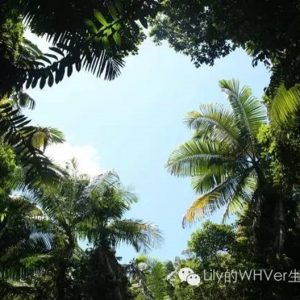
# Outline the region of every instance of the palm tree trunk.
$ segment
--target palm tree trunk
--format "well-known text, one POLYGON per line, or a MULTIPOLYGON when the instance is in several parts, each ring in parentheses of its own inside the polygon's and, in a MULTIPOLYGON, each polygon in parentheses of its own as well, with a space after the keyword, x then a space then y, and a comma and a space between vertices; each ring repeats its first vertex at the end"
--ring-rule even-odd
POLYGON ((255 243, 257 247, 257 256, 262 258, 260 259, 265 262, 270 259, 274 262, 284 253, 286 232, 286 215, 284 203, 284 196, 276 190, 273 186, 265 185, 261 190, 256 197, 255 215, 256 215, 254 222, 254 233, 255 243))
POLYGON ((285 216, 284 205, 282 197, 278 197, 277 201, 276 202, 276 213, 275 217, 276 223, 276 244, 275 246, 278 254, 281 255, 283 254, 284 250, 284 246, 286 233, 285 220, 285 216))
POLYGON ((73 237, 72 229, 68 226, 65 230, 68 237, 68 243, 61 261, 59 263, 58 268, 58 272, 56 280, 57 292, 57 300, 64 300, 66 295, 65 296, 65 292, 67 288, 67 279, 66 281, 68 265, 70 261, 70 260, 73 256, 74 250, 76 246, 76 243, 74 235, 73 237))
POLYGON ((103 295, 103 299, 112 300, 128 300, 127 284, 124 280, 126 276, 122 267, 118 262, 113 252, 109 249, 97 248, 97 266, 102 270, 103 274, 107 274, 109 278, 113 279, 113 289, 109 291, 107 295, 103 295))
MULTIPOLYGON (((112 276, 113 278, 117 280, 117 277, 116 270, 113 269, 112 264, 116 265, 115 264, 117 263, 118 265, 117 261, 112 262, 111 259, 116 260, 114 256, 113 258, 111 254, 107 255, 108 254, 104 252, 105 261, 106 261, 107 268, 109 272, 112 276)), ((126 300, 125 297, 124 299, 121 292, 118 283, 115 288, 115 292, 116 300, 126 300)))
POLYGON ((64 300, 65 298, 65 285, 66 269, 66 265, 62 262, 59 266, 59 270, 56 279, 57 296, 57 300, 64 300))

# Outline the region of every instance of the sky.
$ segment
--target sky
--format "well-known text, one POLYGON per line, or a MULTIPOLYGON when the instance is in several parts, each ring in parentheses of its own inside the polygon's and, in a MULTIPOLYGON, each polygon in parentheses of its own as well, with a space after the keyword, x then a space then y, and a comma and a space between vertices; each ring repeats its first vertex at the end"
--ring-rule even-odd
MULTIPOLYGON (((242 50, 238 50, 228 56, 217 61, 213 67, 203 66, 199 69, 195 68, 189 58, 176 52, 165 44, 157 46, 148 38, 140 47, 138 55, 128 57, 121 76, 113 81, 105 81, 85 72, 75 73, 69 78, 65 77, 61 83, 41 90, 37 88, 27 91, 36 101, 36 109, 28 114, 36 125, 55 127, 63 131, 67 140, 65 144, 50 148, 47 153, 60 163, 73 157, 77 158, 81 171, 92 176, 108 170, 115 170, 119 175, 123 184, 132 188, 139 198, 139 202, 133 205, 131 210, 126 217, 145 220, 158 226, 164 236, 164 242, 160 247, 151 251, 148 255, 163 260, 171 260, 180 255, 187 247, 187 242, 192 232, 201 227, 203 220, 186 229, 182 228, 181 223, 184 212, 195 198, 189 178, 178 178, 170 175, 164 167, 170 153, 176 146, 190 138, 192 133, 183 122, 185 116, 189 111, 196 110, 202 103, 216 103, 227 104, 225 95, 218 86, 218 81, 222 79, 239 79, 241 84, 251 86, 254 96, 261 97, 269 81, 269 74, 263 65, 252 68, 251 59, 242 50)), ((136 252, 128 246, 121 246, 116 253, 126 262, 137 256, 136 252)), ((222 210, 208 219, 220 223, 222 218, 222 210)), ((28 34, 30 38, 45 50, 46 43, 28 34)))

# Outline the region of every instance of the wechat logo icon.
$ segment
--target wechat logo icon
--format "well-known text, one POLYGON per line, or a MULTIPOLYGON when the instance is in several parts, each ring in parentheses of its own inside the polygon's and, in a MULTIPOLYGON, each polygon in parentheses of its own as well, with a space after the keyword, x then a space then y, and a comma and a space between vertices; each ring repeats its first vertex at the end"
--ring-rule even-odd
POLYGON ((178 273, 178 275, 181 281, 182 282, 186 281, 189 285, 194 286, 199 286, 201 280, 199 275, 194 273, 194 271, 190 268, 184 267, 186 268, 181 268, 178 273))

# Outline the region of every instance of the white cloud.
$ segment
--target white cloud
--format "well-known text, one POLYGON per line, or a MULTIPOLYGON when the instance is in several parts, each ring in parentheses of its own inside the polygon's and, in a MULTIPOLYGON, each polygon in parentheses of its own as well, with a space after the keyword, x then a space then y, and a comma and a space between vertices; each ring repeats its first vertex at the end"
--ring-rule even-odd
POLYGON ((62 166, 65 166, 65 163, 69 161, 73 158, 75 158, 78 164, 78 168, 80 173, 87 174, 91 176, 95 176, 104 172, 100 167, 100 159, 96 149, 90 145, 83 145, 79 146, 68 143, 64 143, 62 144, 55 144, 48 147, 46 151, 46 155, 52 159, 53 161, 62 166))

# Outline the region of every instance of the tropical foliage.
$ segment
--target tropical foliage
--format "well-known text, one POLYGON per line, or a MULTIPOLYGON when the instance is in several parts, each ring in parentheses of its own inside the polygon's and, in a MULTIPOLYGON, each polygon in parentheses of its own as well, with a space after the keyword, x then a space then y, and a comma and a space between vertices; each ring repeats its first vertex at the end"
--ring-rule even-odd
POLYGON ((101 175, 92 181, 85 175, 80 175, 76 169, 76 163, 73 159, 69 164, 66 170, 66 174, 61 179, 60 184, 50 185, 27 191, 26 195, 6 196, 6 200, 1 202, 1 252, 0 256, 2 281, 0 289, 3 297, 12 297, 19 294, 25 299, 98 299, 99 292, 106 299, 128 299, 129 295, 125 269, 119 263, 115 255, 116 247, 121 243, 132 245, 137 251, 142 249, 147 250, 161 242, 161 236, 159 231, 155 226, 140 220, 126 219, 122 216, 129 210, 131 204, 137 201, 136 196, 122 187, 118 176, 111 172, 101 175), (90 246, 84 251, 80 246, 79 242, 88 241, 90 246))
POLYGON ((197 286, 192 286, 178 277, 179 269, 189 267, 198 275, 212 270, 224 273, 229 270, 277 270, 287 273, 300 268, 300 130, 299 111, 300 107, 299 0, 222 1, 134 0, 79 1, 3 0, 0 9, 0 298, 6 300, 91 300, 95 299, 116 300, 137 300, 244 299, 299 299, 298 285, 266 281, 236 281, 204 280, 197 286), (138 201, 136 195, 123 186, 116 172, 107 172, 93 178, 79 173, 76 160, 72 160, 64 167, 56 165, 45 153, 48 146, 65 140, 61 131, 55 128, 34 126, 24 113, 24 108, 34 109, 36 102, 26 93, 26 89, 50 87, 77 72, 84 70, 107 80, 112 80, 119 76, 127 55, 137 54, 139 45, 146 37, 145 30, 151 24, 150 34, 158 44, 165 39, 177 51, 189 55, 197 67, 203 64, 213 65, 216 59, 223 57, 240 47, 250 55, 254 66, 261 62, 271 71, 271 81, 262 99, 255 98, 249 87, 240 87, 238 80, 220 80, 220 88, 226 93, 229 106, 201 105, 198 111, 190 112, 184 121, 193 132, 192 137, 172 152, 167 163, 167 169, 172 175, 190 177, 197 196, 183 218, 184 227, 222 208, 224 214, 223 221, 233 220, 233 224, 229 225, 206 222, 192 234, 182 258, 164 262, 141 255, 125 265, 121 264, 116 252, 120 244, 130 245, 138 252, 145 252, 161 244, 162 236, 157 227, 145 221, 128 217, 131 206, 138 201), (27 38, 26 30, 44 39, 50 44, 48 51, 42 51, 27 38))
POLYGON ((24 83, 28 87, 35 88, 38 84, 41 89, 47 84, 51 87, 55 83, 61 82, 65 75, 71 76, 74 71, 84 69, 98 76, 104 75, 105 79, 111 80, 120 74, 120 70, 124 64, 123 58, 130 53, 137 53, 137 46, 144 36, 140 26, 147 27, 147 17, 156 15, 158 5, 155 1, 132 1, 120 0, 99 2, 91 1, 81 2, 57 1, 50 6, 43 1, 10 1, 3 2, 0 11, 0 30, 3 36, 1 39, 0 62, 2 66, 0 76, 0 95, 11 92, 15 89, 20 90, 24 83), (23 37, 23 23, 30 30, 39 36, 47 38, 52 44, 49 53, 43 53, 34 45, 23 37), (8 73, 9 77, 3 76, 8 73))
POLYGON ((84 69, 98 76, 104 75, 105 79, 111 80, 120 74, 120 70, 124 64, 124 59, 128 54, 137 52, 137 46, 143 39, 142 27, 147 27, 147 17, 156 15, 158 4, 154 1, 123 1, 119 0, 99 2, 89 1, 84 3, 64 1, 58 1, 50 6, 43 1, 28 1, 10 0, 1 2, 0 14, 0 134, 15 151, 22 165, 26 166, 26 183, 32 183, 55 177, 60 172, 42 152, 49 141, 62 141, 62 136, 56 129, 55 133, 43 128, 36 128, 29 124, 29 120, 20 112, 20 106, 27 105, 34 108, 34 101, 22 89, 37 86, 43 88, 46 84, 51 87, 55 83, 59 83, 66 76, 71 76, 74 71, 84 69), (41 37, 45 37, 51 45, 48 53, 44 53, 35 45, 24 36, 25 29, 30 31, 41 37))
MULTIPOLYGON (((201 106, 199 111, 194 111, 188 114, 186 121, 187 125, 194 130, 192 138, 175 149, 170 156, 166 166, 173 175, 191 177, 194 190, 200 194, 187 211, 183 220, 183 224, 190 223, 225 206, 224 219, 234 212, 239 218, 240 224, 249 228, 249 249, 252 249, 253 261, 262 266, 266 266, 285 269, 298 265, 299 257, 294 252, 299 242, 299 196, 298 173, 295 167, 299 164, 298 143, 290 136, 289 129, 297 126, 299 101, 296 87, 288 91, 280 87, 274 100, 269 102, 269 113, 270 119, 268 123, 265 106, 258 99, 254 98, 249 87, 240 87, 236 80, 228 81, 222 80, 219 85, 226 94, 231 108, 216 106, 201 106), (282 151, 291 151, 292 156, 283 160, 282 151), (287 127, 287 110, 289 114, 289 124, 287 127)), ((293 134, 297 135, 297 131, 292 130, 293 134)), ((225 239, 227 235, 220 234, 225 239)))
POLYGON ((166 39, 172 48, 189 56, 198 68, 203 64, 213 65, 216 60, 226 56, 239 47, 243 49, 253 58, 252 63, 255 67, 261 61, 272 73, 269 91, 273 94, 278 85, 282 82, 289 88, 299 83, 299 51, 298 47, 300 39, 299 31, 295 30, 299 25, 299 0, 292 0, 287 3, 285 0, 275 0, 271 2, 267 0, 254 0, 250 2, 246 0, 237 1, 233 0, 219 1, 212 0, 202 1, 193 1, 167 0, 162 2, 161 12, 153 22, 152 34, 158 43, 166 39))
POLYGON ((25 101, 18 98, 16 103, 14 99, 7 99, 3 98, 0 102, 0 134, 2 142, 3 143, 11 147, 14 151, 19 164, 23 166, 22 172, 23 171, 25 178, 25 184, 29 184, 33 185, 39 181, 57 177, 61 171, 54 164, 43 154, 48 144, 55 143, 59 143, 64 141, 63 134, 58 130, 54 128, 44 128, 32 126, 29 119, 23 115, 19 106, 21 101, 25 101))
POLYGON ((172 174, 183 176, 192 176, 192 183, 196 192, 202 195, 194 201, 184 217, 184 222, 192 222, 199 216, 206 213, 211 213, 222 206, 226 205, 224 217, 228 217, 229 214, 237 209, 242 208, 244 204, 253 200, 254 192, 258 189, 258 185, 264 181, 263 174, 259 164, 260 159, 257 144, 257 135, 262 124, 266 123, 266 113, 260 102, 252 96, 251 90, 246 87, 240 89, 237 81, 225 81, 220 81, 220 86, 227 95, 232 110, 219 106, 204 105, 200 107, 200 111, 196 111, 189 113, 186 119, 187 125, 194 130, 192 139, 179 146, 170 156, 167 166, 172 174))
POLYGON ((135 300, 148 299, 180 300, 201 299, 209 300, 218 299, 233 299, 235 298, 244 300, 261 299, 280 299, 282 295, 291 299, 297 299, 297 287, 286 282, 281 284, 263 279, 263 281, 245 280, 246 276, 251 276, 251 271, 260 269, 260 265, 255 261, 251 247, 249 233, 246 227, 241 225, 239 222, 232 225, 224 225, 217 224, 207 221, 192 234, 188 242, 187 250, 183 251, 181 257, 177 257, 172 261, 160 261, 145 256, 136 258, 135 265, 142 261, 147 263, 147 267, 141 273, 139 282, 134 276, 131 282, 131 288, 134 292, 135 300), (196 274, 200 276, 201 280, 199 286, 191 286, 186 282, 180 280, 178 273, 183 268, 189 268, 196 274), (145 283, 148 289, 146 294, 143 283, 145 283), (240 276, 244 276, 242 280, 240 276))

